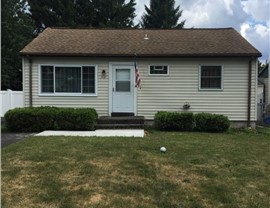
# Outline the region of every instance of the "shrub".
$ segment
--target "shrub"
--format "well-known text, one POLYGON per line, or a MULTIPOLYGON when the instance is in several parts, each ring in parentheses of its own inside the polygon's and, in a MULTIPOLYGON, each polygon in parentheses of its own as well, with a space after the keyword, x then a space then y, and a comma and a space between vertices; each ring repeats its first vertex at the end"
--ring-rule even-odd
POLYGON ((72 109, 74 108, 60 108, 55 119, 55 129, 64 130, 94 130, 95 126, 96 118, 97 120, 98 115, 94 109, 88 108, 72 109))
POLYGON ((166 112, 157 112, 155 115, 154 121, 155 123, 155 127, 160 130, 167 130, 172 131, 170 130, 179 131, 192 131, 194 128, 196 131, 207 132, 224 132, 228 130, 229 129, 230 123, 228 117, 221 115, 206 113, 199 113, 195 115, 191 113, 166 112))
POLYGON ((18 108, 10 110, 4 115, 7 128, 11 131, 16 132, 39 132, 45 130, 93 130, 96 120, 98 116, 95 110, 90 108, 81 109, 63 108, 50 107, 46 106, 47 107, 32 107, 18 108))
POLYGON ((195 130, 199 131, 210 132, 224 132, 228 130, 230 126, 230 123, 228 117, 221 115, 206 113, 199 113, 195 115, 195 123, 196 125, 195 130))
POLYGON ((154 121, 155 123, 155 127, 160 130, 179 131, 189 131, 193 130, 194 126, 194 117, 193 113, 188 113, 168 112, 157 112, 155 115, 154 121))
POLYGON ((54 120, 57 109, 53 107, 43 107, 35 108, 27 107, 25 108, 17 108, 10 110, 4 115, 7 128, 11 131, 14 132, 37 132, 42 131, 48 129, 53 129, 54 124, 54 120))

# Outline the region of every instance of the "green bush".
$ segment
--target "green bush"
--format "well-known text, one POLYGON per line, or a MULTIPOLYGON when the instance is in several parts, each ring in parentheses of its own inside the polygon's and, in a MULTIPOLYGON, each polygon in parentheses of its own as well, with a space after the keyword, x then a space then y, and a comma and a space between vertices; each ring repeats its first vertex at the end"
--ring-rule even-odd
POLYGON ((95 126, 96 118, 97 120, 98 115, 94 109, 84 108, 77 109, 69 108, 63 108, 58 110, 57 116, 55 119, 55 129, 64 130, 94 130, 95 126))
POLYGON ((54 119, 57 109, 53 107, 45 107, 33 108, 27 107, 25 108, 16 108, 8 111, 4 116, 6 124, 7 129, 13 132, 37 132, 42 131, 48 129, 53 129, 54 123, 54 119))
POLYGON ((32 107, 18 108, 10 110, 4 115, 5 119, 6 125, 9 130, 13 132, 39 132, 45 130, 93 130, 96 120, 98 116, 95 110, 90 108, 79 109, 50 107, 46 106, 47 107, 32 107))
POLYGON ((199 113, 195 115, 195 123, 196 125, 195 130, 199 131, 208 132, 224 132, 228 130, 230 126, 230 123, 228 117, 221 115, 206 113, 199 113))
POLYGON ((230 123, 228 117, 221 115, 212 114, 208 113, 199 113, 195 115, 192 114, 194 113, 189 113, 167 112, 157 112, 155 115, 154 121, 155 123, 155 127, 160 130, 175 131, 190 131, 194 130, 202 132, 224 132, 228 130, 230 126, 230 123))
POLYGON ((177 131, 192 131, 194 127, 194 117, 193 113, 187 113, 169 112, 157 112, 155 115, 154 121, 155 123, 155 127, 160 130, 177 131))

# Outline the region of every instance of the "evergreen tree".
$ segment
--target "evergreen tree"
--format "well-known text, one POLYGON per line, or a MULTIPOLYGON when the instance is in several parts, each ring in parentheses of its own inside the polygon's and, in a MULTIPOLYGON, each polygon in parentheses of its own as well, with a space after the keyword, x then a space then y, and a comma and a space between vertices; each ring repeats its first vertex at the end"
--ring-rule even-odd
MULTIPOLYGON (((82 0, 81 1, 71 0, 28 0, 30 15, 34 22, 35 22, 37 33, 38 33, 42 31, 47 27, 74 27, 76 26, 75 17, 76 14, 75 9, 75 5, 78 1, 79 2, 77 6, 79 11, 78 14, 82 15, 85 13, 81 11, 81 10, 82 5, 82 0)), ((86 11, 89 7, 85 7, 86 11)))
POLYGON ((76 0, 75 3, 75 22, 77 27, 91 27, 94 17, 94 10, 92 2, 89 0, 76 0))
POLYGON ((127 3, 125 3, 125 0, 109 0, 111 1, 103 0, 93 0, 93 6, 95 9, 95 17, 93 22, 93 26, 96 27, 103 28, 101 27, 121 28, 130 27, 134 26, 133 20, 135 17, 135 0, 131 0, 127 3))
POLYGON ((125 0, 91 0, 93 1, 87 0, 28 0, 29 5, 30 9, 30 16, 34 21, 37 28, 38 33, 42 31, 47 27, 110 27, 114 28, 133 27, 133 20, 135 16, 135 0, 131 0, 127 3, 125 3, 125 0))
POLYGON ((258 62, 258 73, 260 73, 264 68, 267 64, 267 59, 265 64, 260 61, 259 59, 258 62))
POLYGON ((180 10, 180 5, 175 8, 175 0, 150 0, 150 7, 145 6, 145 12, 143 15, 140 23, 143 28, 160 28, 164 29, 171 28, 183 28, 185 21, 178 23, 178 21, 182 14, 182 10, 180 10))
POLYGON ((18 90, 22 90, 22 60, 19 54, 19 52, 27 43, 31 41, 33 37, 34 25, 32 21, 29 16, 25 13, 26 9, 26 5, 25 1, 19 0, 4 0, 0 3, 2 3, 1 20, 2 18, 1 25, 2 32, 1 37, 1 51, 2 55, 1 60, 1 89, 3 90, 7 89, 18 90))

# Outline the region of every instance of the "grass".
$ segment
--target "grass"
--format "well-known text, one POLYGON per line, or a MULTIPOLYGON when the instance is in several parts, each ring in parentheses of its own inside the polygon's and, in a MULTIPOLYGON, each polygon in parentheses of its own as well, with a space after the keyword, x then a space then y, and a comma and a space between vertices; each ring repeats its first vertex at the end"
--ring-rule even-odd
POLYGON ((270 207, 269 197, 270 193, 270 155, 269 151, 270 143, 270 129, 261 128, 257 131, 233 131, 223 134, 193 133, 161 132, 152 131, 148 132, 145 138, 94 138, 72 137, 30 137, 7 147, 2 149, 2 207, 66 207, 149 207, 228 207, 232 208, 243 207, 270 207), (168 151, 164 154, 159 152, 160 146, 165 146, 168 151))

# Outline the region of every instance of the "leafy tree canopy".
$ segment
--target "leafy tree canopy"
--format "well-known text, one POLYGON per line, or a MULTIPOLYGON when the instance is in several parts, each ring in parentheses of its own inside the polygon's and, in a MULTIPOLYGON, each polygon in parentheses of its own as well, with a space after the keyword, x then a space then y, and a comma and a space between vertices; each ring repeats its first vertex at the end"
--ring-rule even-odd
POLYGON ((173 28, 183 28, 185 21, 178 23, 178 21, 182 14, 182 10, 180 10, 180 6, 175 7, 175 0, 150 0, 150 7, 145 6, 145 12, 143 15, 140 23, 143 28, 160 28, 164 29, 173 28))
POLYGON ((1 89, 3 90, 7 89, 18 90, 22 90, 22 70, 21 57, 19 56, 19 52, 25 45, 31 41, 33 37, 34 25, 30 17, 25 13, 26 7, 26 2, 21 0, 4 0, 0 3, 2 3, 1 20, 2 18, 1 25, 2 32, 1 37, 1 51, 2 55, 1 60, 1 89))

